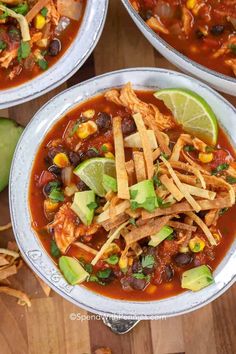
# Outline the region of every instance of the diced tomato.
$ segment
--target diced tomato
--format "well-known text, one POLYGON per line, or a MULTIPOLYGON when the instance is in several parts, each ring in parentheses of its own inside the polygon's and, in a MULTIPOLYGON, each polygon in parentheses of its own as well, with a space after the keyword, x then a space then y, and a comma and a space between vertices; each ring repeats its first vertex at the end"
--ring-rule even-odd
POLYGON ((207 37, 208 38, 204 38, 204 43, 207 44, 208 48, 211 47, 211 48, 215 48, 219 47, 219 42, 218 40, 207 37))
POLYGON ((45 170, 41 173, 38 184, 39 187, 42 187, 52 181, 55 180, 55 176, 50 172, 45 170))
POLYGON ((222 150, 216 150, 214 153, 214 158, 212 162, 210 163, 211 169, 215 169, 218 166, 222 164, 227 162, 227 158, 229 157, 229 153, 228 155, 227 151, 220 149, 222 150))
POLYGON ((151 9, 152 8, 155 6, 157 1, 155 0, 144 0, 144 6, 151 9))

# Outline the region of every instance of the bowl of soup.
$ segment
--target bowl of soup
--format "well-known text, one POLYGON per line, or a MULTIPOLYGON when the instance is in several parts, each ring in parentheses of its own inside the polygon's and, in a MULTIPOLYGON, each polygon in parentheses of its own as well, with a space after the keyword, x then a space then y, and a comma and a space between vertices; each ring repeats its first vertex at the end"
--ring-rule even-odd
POLYGON ((98 40, 102 31, 106 15, 107 7, 107 1, 80 0, 76 1, 55 0, 51 1, 41 0, 39 1, 15 1, 11 4, 4 0, 0 6, 0 108, 10 107, 35 98, 51 90, 64 82, 77 71, 92 51, 98 40))
POLYGON ((213 90, 196 80, 182 74, 162 69, 138 68, 109 73, 77 85, 59 94, 40 109, 26 128, 17 147, 12 166, 10 180, 10 208, 15 236, 22 255, 31 268, 52 288, 66 299, 91 312, 128 318, 157 318, 161 316, 172 316, 194 310, 208 303, 224 292, 235 280, 235 245, 236 223, 234 219, 236 178, 235 167, 235 108, 213 90))
POLYGON ((235 54, 236 34, 236 15, 235 4, 231 1, 191 1, 175 2, 167 0, 122 0, 123 4, 138 27, 151 44, 165 57, 172 63, 184 71, 197 77, 206 82, 218 90, 232 95, 236 95, 236 58, 235 54))

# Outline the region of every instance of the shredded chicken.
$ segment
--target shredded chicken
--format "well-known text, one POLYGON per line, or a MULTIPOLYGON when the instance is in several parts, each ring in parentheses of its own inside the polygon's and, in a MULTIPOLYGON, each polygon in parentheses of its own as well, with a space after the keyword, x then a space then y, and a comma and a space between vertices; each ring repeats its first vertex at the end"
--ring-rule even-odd
POLYGON ((11 51, 6 51, 3 56, 0 57, 0 66, 6 69, 8 68, 14 58, 15 59, 17 56, 17 51, 19 50, 15 49, 11 51))
POLYGON ((146 22, 149 27, 153 30, 157 32, 160 32, 164 34, 169 34, 169 31, 164 25, 161 21, 159 17, 153 17, 153 16, 149 18, 146 22))
POLYGON ((232 35, 234 36, 229 37, 229 39, 224 43, 223 44, 220 49, 219 49, 213 54, 213 58, 217 58, 230 52, 231 51, 230 47, 233 45, 236 45, 236 35, 232 35))
POLYGON ((184 6, 183 5, 182 18, 183 26, 183 30, 186 36, 190 36, 189 35, 192 29, 194 20, 192 13, 184 6))
POLYGON ((226 60, 225 63, 229 66, 230 66, 233 71, 235 76, 236 76, 236 59, 228 59, 230 60, 226 60))
POLYGON ((47 6, 48 11, 47 16, 47 21, 50 22, 52 22, 56 27, 58 24, 60 19, 60 15, 53 1, 51 0, 49 4, 47 6))

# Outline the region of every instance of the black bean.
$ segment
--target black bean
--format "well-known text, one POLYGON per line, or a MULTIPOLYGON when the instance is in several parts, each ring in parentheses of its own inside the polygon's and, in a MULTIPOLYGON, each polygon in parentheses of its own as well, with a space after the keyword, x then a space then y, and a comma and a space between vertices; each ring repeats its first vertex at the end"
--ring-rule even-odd
POLYGON ((169 265, 167 265, 166 264, 165 269, 163 276, 164 279, 163 280, 167 282, 171 281, 172 280, 174 276, 174 272, 173 268, 169 265))
POLYGON ((92 158, 99 156, 99 152, 95 151, 97 150, 92 149, 88 149, 87 151, 80 154, 80 158, 82 161, 92 158))
POLYGON ((57 56, 58 54, 61 50, 61 43, 59 39, 53 39, 50 43, 48 48, 48 52, 50 56, 57 56))
POLYGON ((192 259, 192 255, 189 253, 179 253, 174 256, 174 260, 177 266, 183 266, 187 265, 191 263, 193 258, 192 259))
POLYGON ((146 285, 146 281, 145 279, 141 279, 133 278, 133 281, 131 283, 131 287, 135 290, 142 290, 144 289, 146 285))
POLYGON ((213 35, 217 36, 222 34, 223 33, 225 28, 224 29, 224 25, 215 25, 211 27, 210 31, 213 35))
POLYGON ((51 165, 48 169, 48 171, 53 173, 54 174, 58 176, 61 174, 61 169, 55 165, 51 165))
POLYGON ((69 154, 69 159, 72 165, 75 166, 76 166, 80 163, 81 159, 79 155, 80 154, 75 153, 77 152, 70 151, 69 154))
POLYGON ((77 187, 79 190, 80 191, 90 190, 89 189, 88 187, 82 180, 77 183, 77 187))
POLYGON ((14 26, 12 25, 9 27, 8 34, 12 42, 20 42, 21 38, 21 35, 19 30, 14 26))
POLYGON ((43 188, 43 192, 46 198, 50 193, 52 188, 52 187, 50 183, 46 184, 43 188))
POLYGON ((111 129, 112 126, 111 121, 111 116, 105 112, 101 112, 100 114, 99 112, 97 119, 96 118, 96 123, 100 131, 104 132, 111 129))
POLYGON ((136 126, 134 121, 132 117, 124 117, 122 120, 122 132, 124 135, 128 135, 134 133, 136 130, 136 126))
POLYGON ((52 160, 53 160, 53 159, 56 155, 57 154, 63 152, 64 152, 64 148, 61 146, 59 146, 55 148, 50 148, 48 152, 48 158, 52 160))
POLYGON ((133 262, 132 268, 132 272, 134 273, 138 273, 142 271, 142 265, 140 261, 136 260, 133 262))

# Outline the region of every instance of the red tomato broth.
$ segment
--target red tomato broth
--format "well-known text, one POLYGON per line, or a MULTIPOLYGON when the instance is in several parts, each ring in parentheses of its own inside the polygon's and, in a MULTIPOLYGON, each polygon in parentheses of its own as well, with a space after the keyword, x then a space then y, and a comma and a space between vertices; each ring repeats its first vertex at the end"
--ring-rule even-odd
POLYGON ((216 58, 213 55, 223 44, 227 42, 230 36, 235 36, 235 44, 236 42, 236 30, 228 19, 231 13, 232 18, 236 18, 236 10, 235 5, 228 3, 223 5, 223 1, 209 0, 204 1, 204 5, 196 15, 189 8, 192 18, 192 24, 190 32, 185 36, 182 29, 182 16, 181 12, 183 7, 187 8, 187 1, 185 0, 129 0, 134 7, 138 4, 138 11, 143 19, 147 21, 150 16, 158 16, 165 27, 169 30, 168 34, 157 31, 160 36, 175 49, 192 60, 212 70, 230 76, 235 77, 234 69, 224 62, 227 60, 236 59, 235 49, 216 58), (164 17, 159 14, 158 8, 160 3, 166 3, 173 12, 170 18, 164 17), (225 26, 222 33, 214 35, 211 30, 214 26, 225 26))
MULTIPOLYGON (((79 21, 77 21, 70 19, 70 23, 67 28, 64 29, 59 36, 53 36, 59 39, 61 43, 61 49, 59 53, 55 56, 46 55, 45 58, 48 64, 48 68, 52 67, 66 52, 75 39, 77 35, 81 25, 86 5, 86 0, 83 0, 83 12, 81 17, 79 21)), ((35 78, 41 74, 45 73, 47 71, 42 70, 36 63, 32 70, 28 70, 23 67, 22 71, 11 80, 8 76, 12 69, 12 65, 7 69, 0 67, 0 90, 5 90, 17 86, 21 85, 35 78)), ((32 50, 34 50, 37 46, 33 45, 32 50)), ((1 23, 0 28, 1 30, 1 23)), ((14 60, 17 61, 17 59, 14 60)))
MULTIPOLYGON (((82 112, 92 108, 98 113, 104 111, 109 112, 113 117, 117 115, 125 116, 127 113, 125 109, 105 100, 104 96, 98 96, 81 104, 69 112, 48 132, 38 150, 34 163, 31 174, 29 193, 29 203, 32 220, 32 226, 36 232, 46 251, 50 256, 50 244, 52 236, 48 233, 45 233, 44 227, 49 223, 45 215, 43 206, 44 196, 41 188, 38 187, 39 178, 43 170, 48 169, 44 159, 47 157, 47 147, 50 142, 63 136, 70 121, 75 121, 80 116, 82 112)), ((156 291, 150 294, 146 290, 147 288, 142 291, 134 290, 128 292, 123 290, 118 279, 114 280, 105 286, 102 286, 93 282, 85 282, 82 286, 108 297, 127 300, 137 300, 142 301, 151 300, 155 300, 176 295, 184 291, 181 287, 180 281, 181 273, 192 266, 187 266, 183 268, 176 267, 174 277, 171 282, 164 282, 157 285, 156 291)), ((207 259, 207 263, 213 270, 217 267, 224 257, 235 238, 236 232, 236 220, 234 217, 236 210, 236 204, 220 217, 218 224, 218 231, 222 236, 219 246, 214 248, 215 259, 211 260, 207 259)), ((80 148, 83 150, 93 147, 99 148, 103 143, 108 142, 113 143, 113 137, 109 134, 105 136, 99 133, 95 138, 84 140, 80 148)), ((169 112, 162 102, 157 100, 150 91, 137 91, 137 96, 145 102, 154 103, 164 113, 169 112)), ((218 147, 224 149, 235 159, 235 152, 222 128, 219 129, 218 147)), ((67 250, 66 255, 78 258, 84 258, 85 262, 90 262, 95 257, 74 245, 67 250)), ((89 246, 99 249, 106 238, 107 233, 104 229, 100 229, 95 235, 91 242, 86 243, 89 246)), ((171 131, 171 136, 177 135, 174 140, 182 131, 177 129, 177 134, 171 131)), ((99 262, 93 269, 100 270, 99 262)), ((66 200, 72 200, 72 198, 66 198, 66 200)), ((54 259, 55 263, 58 260, 54 259)))

